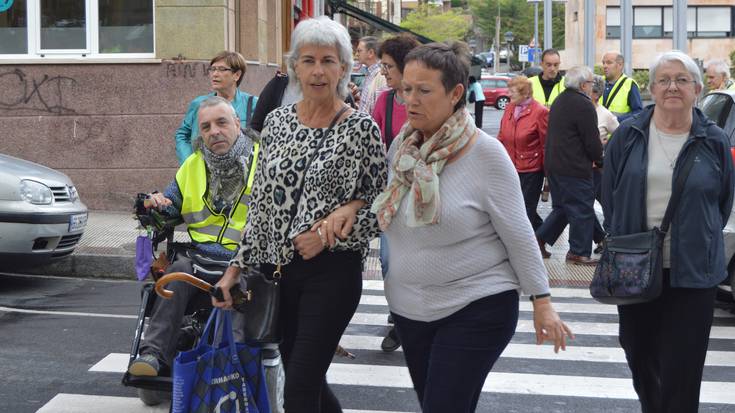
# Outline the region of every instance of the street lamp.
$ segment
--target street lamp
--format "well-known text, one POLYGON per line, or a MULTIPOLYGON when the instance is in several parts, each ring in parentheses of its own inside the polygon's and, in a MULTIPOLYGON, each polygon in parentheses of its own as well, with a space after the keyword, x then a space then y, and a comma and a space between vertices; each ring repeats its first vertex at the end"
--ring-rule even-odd
POLYGON ((511 64, 510 60, 512 48, 512 43, 514 39, 514 35, 512 31, 508 31, 504 33, 504 37, 506 42, 506 60, 508 67, 508 72, 511 72, 511 64))

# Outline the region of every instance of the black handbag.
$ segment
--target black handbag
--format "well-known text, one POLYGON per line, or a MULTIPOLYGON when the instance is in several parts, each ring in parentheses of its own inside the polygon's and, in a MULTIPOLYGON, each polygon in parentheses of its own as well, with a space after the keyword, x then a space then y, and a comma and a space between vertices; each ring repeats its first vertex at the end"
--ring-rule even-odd
POLYGON ((617 305, 637 304, 654 300, 660 295, 663 287, 663 244, 671 219, 679 201, 684 185, 696 158, 698 146, 695 146, 686 160, 681 173, 678 177, 664 215, 661 226, 644 232, 615 236, 606 236, 602 253, 589 288, 591 296, 601 303, 617 305))
MULTIPOLYGON (((282 276, 281 264, 277 264, 275 270, 271 274, 263 273, 261 265, 250 265, 241 276, 245 285, 245 293, 246 301, 235 309, 244 314, 245 323, 244 328, 245 342, 250 344, 271 343, 281 342, 281 335, 279 318, 280 314, 280 281, 282 276)), ((314 152, 305 164, 304 175, 298 191, 295 195, 294 204, 291 210, 291 219, 287 227, 286 236, 290 233, 293 221, 298 209, 298 204, 304 188, 306 175, 313 161, 318 155, 319 150, 341 116, 349 108, 345 106, 338 112, 321 138, 314 152)))

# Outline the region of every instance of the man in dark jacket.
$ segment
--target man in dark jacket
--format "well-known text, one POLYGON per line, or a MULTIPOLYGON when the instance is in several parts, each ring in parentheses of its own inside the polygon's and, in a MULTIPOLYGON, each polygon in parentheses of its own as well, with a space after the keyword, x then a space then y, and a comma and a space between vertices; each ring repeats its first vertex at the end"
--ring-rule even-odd
POLYGON ((549 116, 548 129, 544 155, 545 171, 549 181, 552 198, 552 212, 536 232, 540 248, 544 252, 544 243, 553 245, 568 223, 570 227, 569 236, 570 249, 566 256, 567 261, 582 265, 595 265, 598 260, 590 258, 593 236, 593 229, 596 219, 594 208, 595 192, 592 171, 593 163, 602 163, 602 147, 597 126, 597 118, 595 109, 589 97, 593 81, 593 73, 588 67, 578 66, 569 70, 565 77, 565 89, 552 104, 549 116))

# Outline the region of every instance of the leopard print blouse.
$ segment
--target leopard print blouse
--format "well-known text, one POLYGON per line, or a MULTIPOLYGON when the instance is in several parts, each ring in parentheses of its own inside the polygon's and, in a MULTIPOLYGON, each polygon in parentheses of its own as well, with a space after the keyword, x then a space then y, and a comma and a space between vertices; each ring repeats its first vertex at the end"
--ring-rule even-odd
POLYGON ((370 240, 379 233, 376 216, 369 211, 371 204, 387 183, 386 158, 378 127, 369 115, 355 111, 336 124, 322 145, 308 171, 303 170, 327 128, 309 128, 299 122, 296 111, 296 104, 279 107, 267 116, 261 136, 261 147, 245 231, 238 252, 230 264, 243 268, 250 264, 287 264, 292 260, 295 251, 292 241, 297 235, 310 229, 314 223, 324 218, 340 206, 359 198, 367 203, 358 213, 352 232, 346 240, 337 242, 333 250, 347 250, 360 251, 364 258, 367 254, 370 240), (302 179, 306 179, 290 232, 286 234, 296 193, 300 186, 302 179))

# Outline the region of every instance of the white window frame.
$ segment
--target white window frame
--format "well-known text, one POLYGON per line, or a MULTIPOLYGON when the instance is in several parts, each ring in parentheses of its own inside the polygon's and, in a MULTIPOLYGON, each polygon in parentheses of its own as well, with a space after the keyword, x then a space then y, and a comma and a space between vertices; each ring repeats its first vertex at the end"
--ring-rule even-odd
POLYGON ((77 62, 88 61, 92 62, 107 61, 133 61, 138 60, 149 61, 155 58, 156 45, 155 32, 155 0, 150 0, 152 4, 153 52, 149 53, 99 53, 99 5, 98 0, 85 0, 86 37, 87 49, 41 49, 40 39, 41 35, 41 20, 40 16, 41 10, 40 0, 27 0, 26 20, 27 44, 27 54, 0 54, 0 63, 24 61, 58 61, 67 60, 77 62))

